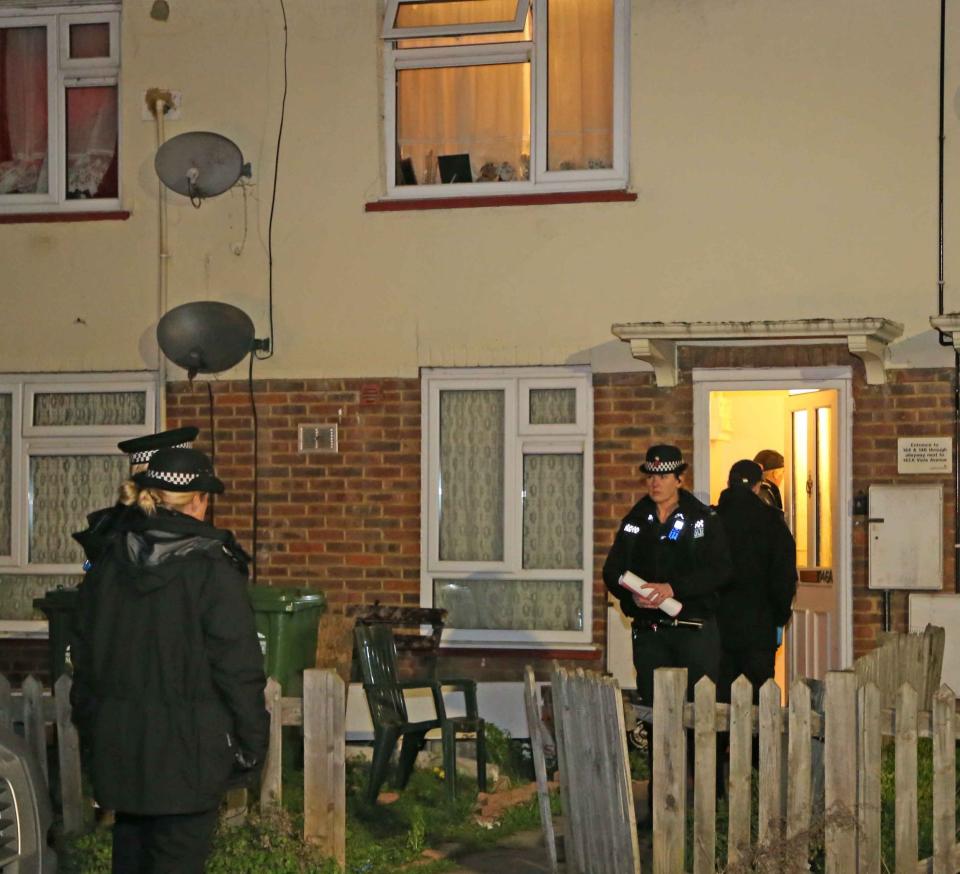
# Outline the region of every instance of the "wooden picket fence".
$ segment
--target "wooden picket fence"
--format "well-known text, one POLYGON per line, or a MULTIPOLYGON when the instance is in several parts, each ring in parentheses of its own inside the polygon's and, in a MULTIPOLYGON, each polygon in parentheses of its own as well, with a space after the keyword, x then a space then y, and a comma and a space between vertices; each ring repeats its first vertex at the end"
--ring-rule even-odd
POLYGON ((707 677, 696 684, 694 704, 685 703, 686 669, 661 669, 655 672, 653 810, 655 873, 685 871, 686 767, 687 728, 694 732, 695 743, 693 871, 697 874, 715 871, 716 732, 730 731, 728 870, 757 870, 765 856, 770 870, 804 871, 813 831, 812 740, 823 736, 824 799, 822 824, 826 872, 879 872, 881 868, 881 756, 883 736, 895 739, 895 872, 954 874, 960 867, 960 848, 956 836, 956 741, 960 727, 953 691, 943 685, 933 697, 932 712, 919 712, 917 692, 907 683, 899 689, 894 708, 881 708, 879 688, 871 682, 859 687, 854 672, 829 672, 826 679, 823 717, 811 708, 809 685, 799 680, 791 686, 789 708, 780 707, 780 688, 771 679, 761 687, 759 708, 753 708, 751 684, 742 676, 733 686, 730 705, 717 704, 714 685, 707 677), (918 861, 917 737, 933 737, 933 857, 918 861), (759 733, 758 841, 751 847, 751 750, 754 731, 759 733))

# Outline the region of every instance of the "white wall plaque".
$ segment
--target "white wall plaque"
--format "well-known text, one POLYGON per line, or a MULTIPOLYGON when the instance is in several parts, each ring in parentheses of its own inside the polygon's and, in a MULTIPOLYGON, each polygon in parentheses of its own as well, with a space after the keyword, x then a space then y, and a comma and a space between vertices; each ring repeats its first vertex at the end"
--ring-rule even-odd
POLYGON ((950 473, 952 469, 952 437, 904 437, 898 439, 898 473, 916 474, 933 473, 950 473))

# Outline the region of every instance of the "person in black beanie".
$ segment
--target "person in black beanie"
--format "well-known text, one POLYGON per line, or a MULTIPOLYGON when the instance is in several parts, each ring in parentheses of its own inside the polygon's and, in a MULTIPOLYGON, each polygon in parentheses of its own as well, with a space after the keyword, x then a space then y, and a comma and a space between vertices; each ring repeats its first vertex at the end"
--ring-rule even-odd
POLYGON ((71 702, 83 749, 90 753, 89 768, 98 805, 117 812, 113 833, 113 874, 202 874, 210 849, 222 797, 231 780, 253 775, 266 757, 270 719, 264 705, 265 672, 247 587, 245 556, 235 546, 232 534, 204 522, 210 494, 224 491, 205 454, 191 449, 163 449, 152 456, 148 468, 121 487, 121 502, 140 511, 122 517, 80 587, 72 645, 74 672, 71 702))
POLYGON ((762 478, 758 495, 767 504, 775 507, 783 512, 784 507, 780 487, 783 481, 785 460, 783 455, 775 450, 767 449, 759 451, 754 458, 754 462, 762 468, 762 478))
POLYGON ((730 470, 727 489, 722 492, 717 507, 717 512, 723 524, 733 563, 733 573, 730 584, 721 594, 717 617, 719 623, 722 651, 718 700, 729 701, 732 682, 743 673, 753 685, 754 703, 759 701, 759 689, 766 680, 774 677, 777 629, 789 621, 797 584, 796 545, 780 511, 760 498, 763 471, 758 463, 745 459, 735 463, 730 470))

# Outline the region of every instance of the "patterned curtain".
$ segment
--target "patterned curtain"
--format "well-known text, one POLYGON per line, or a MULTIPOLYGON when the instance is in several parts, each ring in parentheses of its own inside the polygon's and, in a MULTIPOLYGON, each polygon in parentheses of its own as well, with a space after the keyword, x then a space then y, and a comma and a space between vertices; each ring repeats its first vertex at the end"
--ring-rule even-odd
POLYGON ((12 394, 0 394, 0 555, 11 555, 12 506, 11 502, 12 478, 12 394))
POLYGON ((534 569, 577 569, 583 566, 583 458, 581 454, 545 454, 541 455, 523 455, 524 492, 523 513, 523 567, 534 569))
POLYGON ((549 581, 539 580, 439 580, 434 581, 434 606, 448 610, 445 626, 452 628, 476 629, 578 631, 583 628, 582 600, 582 582, 578 580, 549 581))
POLYGON ((30 492, 32 506, 29 525, 29 559, 30 563, 81 564, 84 558, 81 548, 71 538, 71 533, 84 527, 87 512, 115 503, 119 483, 129 474, 127 456, 116 454, 107 456, 93 455, 78 455, 34 456, 30 458, 30 492))
POLYGON ((144 424, 146 420, 146 394, 143 390, 130 392, 42 393, 34 396, 33 422, 37 426, 103 426, 144 424))
POLYGON ((499 561, 503 559, 504 537, 504 392, 500 390, 445 390, 440 392, 440 487, 439 554, 441 561, 499 561))
POLYGON ((45 592, 58 588, 74 588, 82 578, 78 575, 36 575, 0 574, 0 619, 9 620, 47 619, 42 611, 34 609, 33 600, 44 596, 45 592))
POLYGON ((531 389, 529 393, 529 421, 531 425, 570 424, 576 423, 576 389, 572 388, 562 389, 531 389))

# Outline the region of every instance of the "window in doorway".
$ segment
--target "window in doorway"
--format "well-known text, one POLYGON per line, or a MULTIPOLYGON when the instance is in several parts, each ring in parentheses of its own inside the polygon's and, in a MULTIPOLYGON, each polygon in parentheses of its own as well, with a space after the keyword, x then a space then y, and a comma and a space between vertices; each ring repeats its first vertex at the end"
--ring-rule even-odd
POLYGON ((425 371, 423 382, 423 429, 426 451, 424 484, 422 598, 425 604, 448 609, 445 638, 449 642, 534 646, 588 644, 591 639, 592 502, 592 386, 589 372, 578 367, 425 371))

